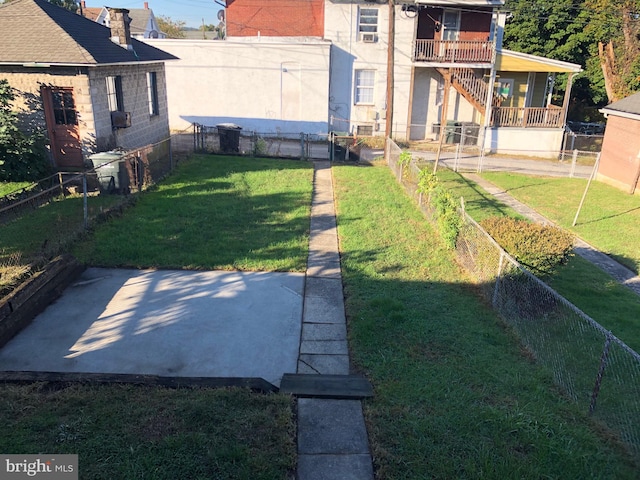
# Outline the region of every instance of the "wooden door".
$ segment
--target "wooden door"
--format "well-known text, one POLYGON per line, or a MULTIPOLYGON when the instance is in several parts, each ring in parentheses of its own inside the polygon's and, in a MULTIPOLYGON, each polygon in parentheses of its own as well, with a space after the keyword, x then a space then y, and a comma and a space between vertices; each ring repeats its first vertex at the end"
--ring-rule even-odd
POLYGON ((43 87, 42 92, 44 104, 46 121, 50 140, 51 149, 55 164, 59 167, 83 167, 83 158, 78 125, 78 118, 72 88, 58 87, 43 87))

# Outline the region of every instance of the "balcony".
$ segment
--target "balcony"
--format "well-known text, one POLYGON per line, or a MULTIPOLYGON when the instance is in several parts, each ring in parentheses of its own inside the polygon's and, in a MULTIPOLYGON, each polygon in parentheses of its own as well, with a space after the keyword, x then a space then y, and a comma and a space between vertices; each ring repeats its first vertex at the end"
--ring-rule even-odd
POLYGON ((491 125, 495 127, 548 128, 559 128, 563 127, 564 121, 564 110, 560 107, 552 105, 548 107, 496 107, 492 110, 491 121, 491 125))
POLYGON ((427 62, 457 64, 480 64, 482 63, 491 64, 494 57, 494 47, 492 42, 486 41, 463 41, 439 40, 417 39, 414 44, 414 49, 413 58, 414 62, 427 62))

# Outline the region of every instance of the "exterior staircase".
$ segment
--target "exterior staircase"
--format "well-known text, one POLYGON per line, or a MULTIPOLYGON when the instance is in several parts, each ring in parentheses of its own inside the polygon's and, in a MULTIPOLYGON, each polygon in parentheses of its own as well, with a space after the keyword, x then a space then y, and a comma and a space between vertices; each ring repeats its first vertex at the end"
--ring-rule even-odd
MULTIPOLYGON (((484 116, 486 113, 486 100, 489 86, 487 82, 481 77, 472 68, 437 68, 437 71, 446 79, 448 78, 451 84, 457 92, 461 94, 476 110, 484 116)), ((499 106, 501 100, 497 96, 493 98, 493 106, 499 106)))

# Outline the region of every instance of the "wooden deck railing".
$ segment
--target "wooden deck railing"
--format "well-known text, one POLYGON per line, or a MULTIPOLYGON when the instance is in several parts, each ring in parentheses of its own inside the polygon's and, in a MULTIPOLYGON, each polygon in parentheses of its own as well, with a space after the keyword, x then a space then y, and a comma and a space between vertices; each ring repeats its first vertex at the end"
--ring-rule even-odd
POLYGON ((551 105, 547 107, 494 107, 492 111, 491 120, 491 125, 497 127, 522 127, 545 128, 559 128, 563 126, 564 120, 564 113, 561 107, 551 105))
POLYGON ((455 41, 433 40, 417 39, 414 44, 414 52, 413 59, 417 62, 464 63, 491 63, 493 56, 493 43, 486 41, 455 41))

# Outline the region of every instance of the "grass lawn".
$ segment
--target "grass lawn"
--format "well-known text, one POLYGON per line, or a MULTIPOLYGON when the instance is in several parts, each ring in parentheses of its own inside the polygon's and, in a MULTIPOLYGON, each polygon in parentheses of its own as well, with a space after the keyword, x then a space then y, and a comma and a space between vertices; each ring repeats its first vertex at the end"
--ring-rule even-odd
MULTIPOLYGON (((291 479, 296 465, 295 417, 290 396, 257 394, 245 390, 193 389, 170 389, 135 386, 62 385, 42 383, 29 385, 0 385, 0 418, 5 426, 0 437, 0 450, 13 453, 79 453, 81 478, 226 479, 291 479)), ((201 155, 193 157, 155 189, 141 194, 139 201, 120 216, 98 226, 74 250, 82 260, 94 265, 206 269, 286 270, 303 271, 306 267, 313 167, 306 162, 201 155)), ((64 230, 68 212, 77 212, 76 199, 55 202, 1 228, 0 251, 33 251, 56 230, 64 230)))
POLYGON ((73 252, 80 260, 95 266, 242 270, 257 271, 302 271, 306 269, 313 170, 309 162, 200 155, 181 165, 174 174, 154 190, 144 194, 134 208, 97 229, 89 241, 81 244, 73 252))
MULTIPOLYGON (((563 296, 634 349, 640 352, 640 297, 611 278, 612 277, 579 256, 575 255, 550 278, 544 279, 548 284, 563 296)), ((448 189, 452 191, 456 197, 464 196, 466 212, 477 221, 492 216, 507 216, 522 218, 512 209, 504 205, 474 183, 452 171, 443 169, 438 172, 438 176, 448 189)), ((486 173, 482 175, 493 182, 495 177, 512 177, 524 181, 529 178, 530 189, 535 185, 542 189, 549 182, 569 179, 544 179, 519 175, 486 173)), ((635 224, 627 227, 631 230, 637 231, 640 239, 640 228, 635 224)), ((584 188, 585 182, 578 179, 572 179, 584 188)), ((520 190, 509 190, 513 195, 520 190)), ((640 205, 640 198, 634 201, 640 205)), ((618 231, 611 224, 612 231, 618 231)), ((495 182, 505 188, 507 186, 495 182)), ((610 238, 616 236, 609 233, 610 238)))
POLYGON ((564 228, 571 231, 600 250, 608 254, 637 273, 640 272, 640 196, 627 194, 620 190, 600 182, 592 182, 576 226, 571 227, 586 186, 587 181, 582 179, 536 177, 506 173, 483 173, 486 179, 506 190, 510 194, 564 228))
POLYGON ((611 436, 601 434, 593 423, 555 390, 549 373, 532 362, 517 340, 476 293, 468 278, 455 265, 452 252, 446 250, 411 200, 404 194, 386 167, 334 166, 335 188, 352 361, 370 378, 376 391, 373 399, 366 401, 365 409, 378 479, 458 478, 637 478, 637 470, 611 436))
POLYGON ((2 197, 28 186, 32 184, 31 182, 0 182, 0 197, 2 197))
POLYGON ((282 395, 259 395, 240 389, 169 389, 156 387, 111 385, 105 386, 36 384, 27 385, 0 385, 0 418, 4 427, 0 436, 0 451, 16 454, 78 454, 80 478, 87 479, 235 479, 287 479, 295 467, 295 425, 293 419, 291 397, 282 395))

